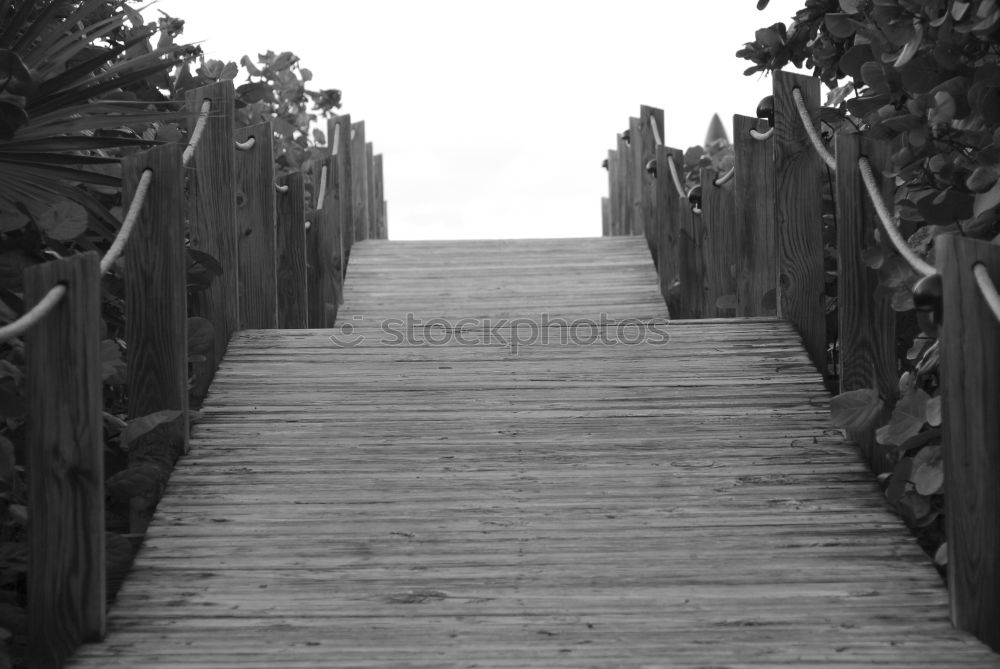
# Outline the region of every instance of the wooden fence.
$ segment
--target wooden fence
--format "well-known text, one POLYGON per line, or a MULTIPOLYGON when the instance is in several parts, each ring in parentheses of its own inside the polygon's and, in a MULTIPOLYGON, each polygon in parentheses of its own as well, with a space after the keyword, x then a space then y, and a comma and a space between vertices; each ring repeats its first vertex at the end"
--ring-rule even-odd
MULTIPOLYGON (((602 203, 604 235, 645 235, 657 267, 662 292, 673 319, 737 316, 780 316, 795 325, 813 362, 826 374, 827 341, 822 194, 823 184, 835 179, 840 391, 875 388, 890 406, 898 396, 895 314, 885 291, 876 291, 879 276, 862 261, 863 250, 876 245, 876 228, 884 238, 896 231, 891 219, 880 228, 876 201, 865 184, 867 164, 872 188, 883 202, 893 202, 894 180, 882 175, 889 168, 890 146, 853 132, 838 133, 833 140, 834 154, 827 152, 813 126, 821 100, 818 79, 778 71, 774 76, 774 127, 766 120, 736 115, 733 120, 735 167, 731 175, 702 169, 700 206, 692 206, 682 182, 683 152, 662 145, 663 111, 643 105, 608 155, 609 195, 602 203)), ((923 274, 939 273, 943 286, 943 320, 940 336, 947 512, 948 570, 953 622, 1000 651, 1000 445, 1000 297, 988 304, 993 282, 1000 281, 1000 246, 945 234, 935 239, 937 266, 923 268, 923 274)), ((886 448, 875 443, 874 430, 850 434, 875 472, 892 471, 886 448)))
POLYGON ((164 410, 181 411, 168 437, 186 452, 189 375, 198 381, 194 393, 203 395, 234 331, 249 328, 320 328, 333 326, 353 242, 387 237, 381 155, 374 155, 362 122, 353 123, 347 114, 329 120, 327 157, 275 180, 270 123, 235 129, 233 85, 226 81, 190 91, 185 98, 193 130, 187 152, 177 145, 160 146, 123 160, 123 207, 130 211, 116 244, 101 263, 93 251, 34 266, 25 272, 26 317, 4 331, 8 337, 25 330, 29 496, 28 655, 32 668, 59 667, 81 642, 103 637, 105 630, 105 494, 101 352, 101 277, 128 238, 125 266, 128 415, 132 418, 164 410), (187 297, 187 244, 218 259, 224 273, 189 303, 187 297), (214 340, 206 348, 205 363, 188 364, 188 316, 202 316, 214 324, 214 340))

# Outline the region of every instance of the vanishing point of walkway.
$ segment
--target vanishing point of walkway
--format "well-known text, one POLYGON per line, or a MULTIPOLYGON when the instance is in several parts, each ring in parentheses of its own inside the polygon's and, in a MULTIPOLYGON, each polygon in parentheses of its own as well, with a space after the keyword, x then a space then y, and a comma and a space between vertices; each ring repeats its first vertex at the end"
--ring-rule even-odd
POLYGON ((827 394, 789 325, 771 319, 667 322, 644 240, 620 238, 471 242, 363 242, 353 248, 340 329, 329 331, 253 331, 237 333, 215 381, 187 455, 175 472, 134 568, 111 611, 107 642, 82 647, 71 666, 148 668, 465 667, 1000 667, 1000 657, 950 626, 942 581, 899 521, 887 511, 877 487, 854 450, 828 424, 827 394))

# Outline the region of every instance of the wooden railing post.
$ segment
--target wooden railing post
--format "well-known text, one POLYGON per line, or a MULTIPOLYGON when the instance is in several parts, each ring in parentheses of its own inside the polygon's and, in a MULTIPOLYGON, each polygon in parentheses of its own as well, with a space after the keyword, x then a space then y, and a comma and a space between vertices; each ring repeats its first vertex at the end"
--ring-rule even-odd
POLYGON ((601 197, 601 212, 602 236, 605 237, 610 236, 610 201, 609 197, 601 197))
POLYGON ((240 329, 271 329, 277 327, 277 289, 275 205, 273 137, 270 121, 235 130, 234 140, 242 144, 254 140, 250 148, 237 151, 235 160, 237 193, 238 270, 240 307, 239 320, 240 329))
POLYGON ((679 251, 680 225, 677 214, 680 209, 682 198, 675 186, 669 165, 672 160, 680 174, 683 170, 683 154, 678 150, 661 145, 656 147, 657 174, 656 179, 656 225, 658 229, 656 235, 659 240, 658 251, 658 268, 660 289, 668 308, 670 319, 682 318, 679 289, 680 279, 679 251))
POLYGON ((328 124, 328 137, 332 143, 335 134, 339 134, 339 138, 336 156, 338 193, 337 198, 341 208, 340 217, 344 238, 345 258, 355 242, 367 239, 366 230, 355 220, 355 211, 353 203, 353 143, 351 139, 351 122, 350 115, 341 115, 331 118, 328 124))
MULTIPOLYGON (((883 168, 889 165, 890 151, 887 143, 864 139, 859 133, 841 133, 836 137, 837 183, 836 193, 838 266, 838 303, 840 366, 839 382, 841 392, 873 388, 892 406, 898 393, 898 376, 896 359, 895 326, 896 317, 891 305, 889 295, 876 290, 879 284, 878 271, 870 268, 862 261, 864 251, 877 245, 875 235, 877 216, 862 181, 858 165, 859 158, 863 155, 868 158, 876 178, 882 182, 882 195, 885 202, 894 202, 894 179, 882 177, 883 168)), ((894 464, 887 456, 891 449, 876 443, 875 427, 862 431, 848 431, 848 437, 857 442, 869 465, 876 474, 892 471, 894 464)), ((873 425, 882 425, 878 419, 873 425)))
POLYGON ((630 138, 629 155, 629 195, 631 206, 631 227, 629 231, 629 235, 645 235, 645 229, 643 198, 643 185, 645 172, 643 159, 643 137, 640 118, 630 117, 629 122, 629 134, 630 138))
POLYGON ((1000 496, 1000 324, 989 309, 973 273, 973 266, 982 262, 995 285, 1000 284, 1000 248, 990 243, 945 234, 935 239, 937 266, 943 281, 943 322, 941 334, 941 393, 943 400, 945 495, 947 501, 946 530, 948 549, 948 577, 953 625, 976 635, 995 650, 1000 650, 1000 496))
POLYGON ((306 260, 306 237, 304 211, 304 189, 302 175, 299 171, 278 177, 276 183, 279 190, 276 197, 277 255, 277 291, 278 327, 296 329, 308 327, 307 279, 306 260))
POLYGON ((739 240, 735 223, 735 206, 733 180, 718 186, 714 185, 715 171, 710 169, 701 169, 702 200, 702 221, 704 228, 704 245, 702 253, 705 260, 705 299, 703 316, 709 318, 735 315, 736 299, 736 269, 739 251, 739 240))
MULTIPOLYGON (((180 145, 165 145, 123 159, 123 206, 128 209, 143 171, 151 168, 152 177, 136 226, 125 253, 125 269, 128 415, 130 419, 165 410, 181 411, 180 417, 129 445, 129 463, 160 462, 168 470, 178 456, 187 451, 188 433, 186 256, 185 245, 184 190, 180 145)), ((149 518, 149 505, 138 499, 133 502, 132 532, 142 533, 149 518)))
MULTIPOLYGON (((620 167, 621 163, 617 148, 608 151, 609 206, 610 204, 609 236, 616 236, 621 234, 621 187, 620 167)), ((620 146, 620 137, 615 146, 620 146)))
POLYGON ((365 125, 364 120, 350 124, 351 133, 345 137, 340 138, 342 142, 349 141, 351 148, 351 156, 352 168, 351 179, 353 210, 353 218, 355 230, 362 230, 363 239, 371 238, 371 224, 370 213, 368 209, 368 166, 365 135, 365 125))
POLYGON ((736 173, 734 177, 735 207, 734 223, 738 237, 737 247, 739 254, 736 265, 737 299, 737 316, 773 316, 777 314, 777 246, 778 240, 774 210, 775 203, 774 186, 773 137, 762 142, 753 138, 749 131, 765 132, 769 127, 766 121, 740 115, 734 115, 733 128, 736 173))
POLYGON ((239 321, 238 307, 239 301, 237 240, 234 153, 234 90, 231 80, 198 88, 186 93, 186 111, 191 114, 189 126, 193 128, 204 100, 211 100, 211 107, 202 136, 188 169, 190 177, 189 233, 191 247, 209 254, 217 260, 223 269, 222 275, 215 279, 207 290, 199 292, 192 300, 191 315, 206 318, 214 326, 214 343, 212 349, 206 352, 207 361, 193 364, 195 381, 192 393, 197 398, 203 398, 239 321))
POLYGON ((639 167, 639 176, 641 180, 640 193, 641 203, 640 207, 644 234, 655 264, 659 264, 657 256, 658 250, 655 235, 657 228, 655 224, 656 216, 656 179, 646 171, 646 165, 656 157, 656 143, 650 122, 654 120, 658 128, 662 129, 664 125, 664 110, 641 104, 639 123, 639 145, 641 149, 638 163, 639 167))
POLYGON ((105 548, 104 449, 102 425, 102 378, 100 354, 101 294, 99 258, 92 251, 31 267, 25 273, 25 303, 30 309, 58 284, 65 284, 67 292, 57 306, 25 336, 27 399, 27 466, 29 501, 29 568, 27 578, 28 616, 28 665, 34 669, 59 668, 81 642, 101 639, 105 632, 105 548))
POLYGON ((779 315, 796 327, 814 364, 826 374, 826 308, 822 229, 822 199, 819 195, 821 185, 827 176, 823 163, 809 140, 793 99, 793 89, 799 88, 809 111, 815 111, 821 104, 819 78, 778 71, 773 74, 775 109, 774 143, 775 213, 778 230, 778 297, 779 315))
POLYGON ((340 227, 338 194, 336 186, 337 174, 335 157, 330 156, 312 164, 312 201, 313 213, 307 241, 307 252, 309 260, 308 321, 310 328, 327 328, 333 326, 341 298, 342 284, 342 247, 340 227), (321 206, 317 199, 320 192, 325 194, 321 206), (325 185, 321 180, 325 171, 326 177, 325 185))
POLYGON ((629 144, 623 135, 617 135, 617 161, 615 174, 617 182, 618 198, 617 209, 618 235, 631 235, 632 206, 631 199, 631 156, 629 144))
POLYGON ((378 221, 381 202, 376 200, 375 195, 375 172, 373 144, 367 141, 365 145, 366 174, 367 178, 366 191, 368 200, 367 205, 367 209, 369 213, 369 236, 376 239, 380 239, 378 221))
POLYGON ((376 220, 377 224, 378 239, 388 239, 387 228, 385 198, 384 181, 383 158, 382 154, 378 154, 374 156, 374 178, 373 182, 374 198, 376 204, 377 212, 376 220))

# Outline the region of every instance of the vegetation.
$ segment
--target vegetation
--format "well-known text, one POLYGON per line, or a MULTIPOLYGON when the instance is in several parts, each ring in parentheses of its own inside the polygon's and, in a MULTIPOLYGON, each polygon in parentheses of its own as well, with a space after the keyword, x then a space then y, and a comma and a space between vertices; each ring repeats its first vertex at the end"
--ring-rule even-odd
MULTIPOLYGON (((187 141, 187 118, 179 112, 184 91, 215 81, 235 79, 241 73, 237 64, 203 59, 198 48, 176 43, 185 22, 166 15, 149 24, 126 0, 15 0, 0 4, 0 325, 13 321, 23 312, 22 272, 31 265, 90 250, 105 252, 121 225, 121 158, 160 143, 187 141)), ((145 499, 150 511, 158 499, 177 454, 169 451, 158 457, 138 457, 128 447, 140 437, 177 418, 177 412, 163 412, 126 422, 123 264, 110 270, 103 284, 102 364, 104 381, 109 580, 114 588, 131 561, 134 546, 127 538, 129 500, 145 499)), ((20 340, 0 344, 0 668, 22 665, 25 624, 27 552, 25 531, 28 515, 24 469, 25 452, 24 349, 20 340)), ((312 73, 301 67, 295 54, 267 52, 254 61, 244 55, 241 63, 248 73, 247 82, 237 87, 238 124, 272 121, 275 129, 275 157, 279 170, 290 171, 319 154, 324 134, 310 129, 313 122, 340 106, 340 91, 307 89, 312 73)), ((190 248, 189 291, 204 290, 222 270, 212 256, 190 248)), ((193 359, 210 323, 191 318, 189 333, 193 359)))
MULTIPOLYGON (((762 29, 736 54, 752 62, 745 74, 777 70, 788 64, 811 69, 830 89, 821 120, 832 130, 849 123, 869 137, 893 143, 892 172, 898 185, 895 206, 900 227, 912 249, 933 264, 935 234, 953 233, 1000 242, 1000 18, 1000 6, 992 0, 807 0, 787 27, 783 22, 762 29)), ((921 278, 884 238, 865 252, 865 262, 879 272, 882 290, 899 314, 900 351, 898 397, 881 397, 874 388, 844 393, 833 401, 833 418, 841 428, 858 429, 870 428, 889 406, 892 417, 877 429, 877 442, 891 448, 897 463, 893 472, 883 478, 887 497, 916 530, 941 567, 946 561, 941 519, 944 508, 941 442, 941 400, 938 391, 936 324, 914 307, 940 310, 939 285, 921 278)))

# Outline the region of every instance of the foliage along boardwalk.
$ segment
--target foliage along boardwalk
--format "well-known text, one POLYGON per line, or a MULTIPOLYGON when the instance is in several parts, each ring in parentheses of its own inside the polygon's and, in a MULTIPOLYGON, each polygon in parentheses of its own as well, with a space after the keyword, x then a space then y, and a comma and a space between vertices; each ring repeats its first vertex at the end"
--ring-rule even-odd
POLYGON ((644 240, 622 238, 471 242, 362 242, 352 249, 341 328, 334 331, 246 331, 237 333, 214 382, 188 456, 178 465, 132 572, 111 611, 109 638, 78 651, 73 667, 766 667, 789 666, 999 667, 1000 657, 949 625, 946 591, 928 560, 886 505, 852 445, 843 443, 828 421, 827 394, 789 325, 772 319, 666 322, 644 240), (615 325, 562 327, 556 319, 650 319, 643 343, 636 327, 615 325), (550 320, 547 335, 527 342, 543 313, 550 320), (409 311, 416 322, 406 336, 387 318, 405 319, 409 311), (511 326, 521 334, 516 351, 509 345, 511 326), (356 345, 337 347, 332 333, 356 345), (437 316, 460 328, 450 333, 437 316))

